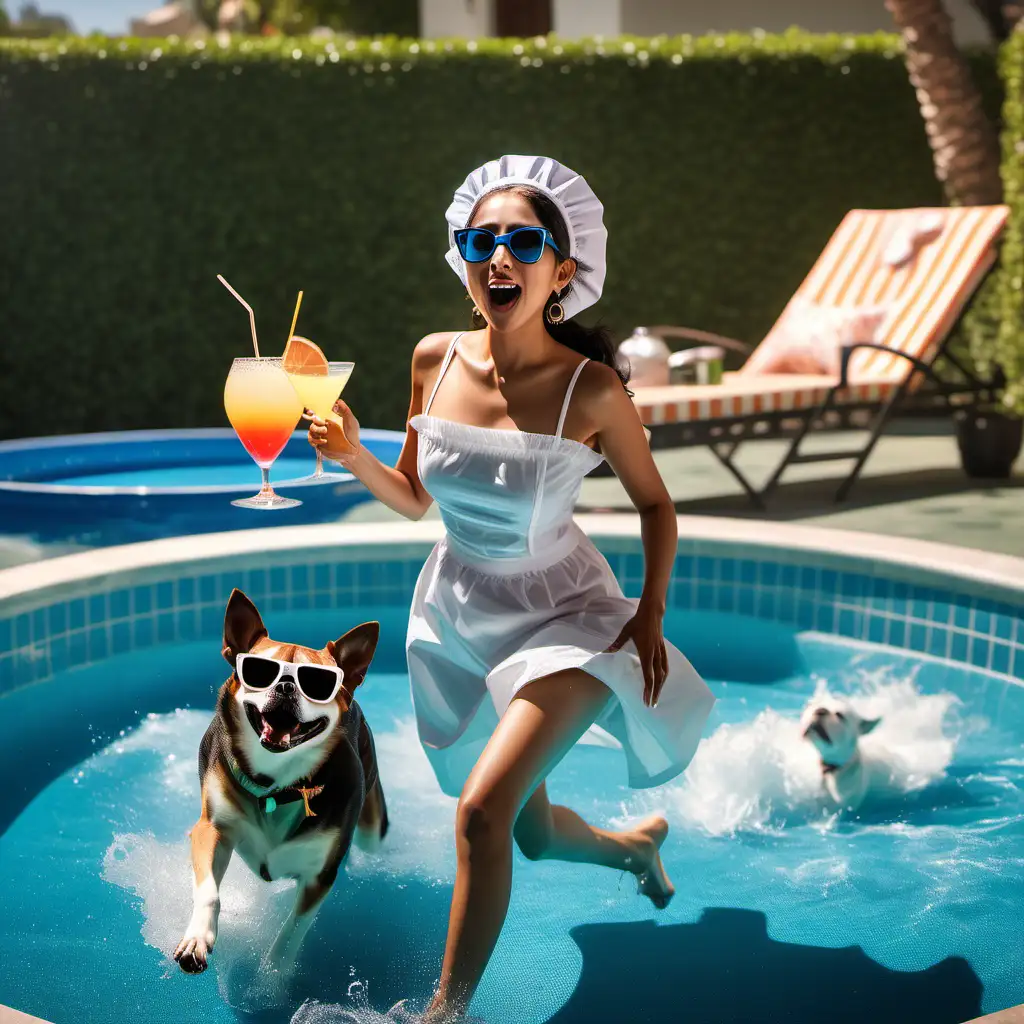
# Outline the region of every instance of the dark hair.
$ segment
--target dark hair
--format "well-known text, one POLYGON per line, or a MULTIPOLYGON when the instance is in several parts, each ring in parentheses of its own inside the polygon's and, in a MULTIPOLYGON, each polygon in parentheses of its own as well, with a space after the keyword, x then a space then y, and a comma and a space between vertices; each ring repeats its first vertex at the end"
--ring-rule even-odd
MULTIPOLYGON (((614 369, 628 393, 629 370, 619 365, 611 332, 600 324, 590 327, 584 326, 571 317, 555 324, 549 323, 545 317, 544 325, 549 335, 557 342, 579 353, 614 369)), ((555 202, 544 192, 530 185, 516 184, 502 186, 487 193, 506 191, 518 194, 529 202, 542 226, 550 231, 560 253, 568 253, 570 249, 568 229, 555 202)), ((558 301, 573 291, 573 281, 560 293, 552 293, 551 302, 558 301)), ((479 328, 486 323, 481 314, 474 313, 473 326, 479 328)), ((577 258, 577 273, 593 269, 577 258)), ((467 223, 472 223, 478 201, 467 223)))

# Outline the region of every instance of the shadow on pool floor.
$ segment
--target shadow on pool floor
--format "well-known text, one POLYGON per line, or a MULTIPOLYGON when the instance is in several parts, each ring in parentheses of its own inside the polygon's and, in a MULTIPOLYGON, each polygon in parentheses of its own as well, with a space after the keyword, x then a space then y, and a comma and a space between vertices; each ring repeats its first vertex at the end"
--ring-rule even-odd
POLYGON ((827 1020, 832 1024, 905 1024, 910 1020, 941 1024, 958 1024, 981 1014, 982 983, 964 958, 951 957, 921 972, 895 972, 878 964, 857 947, 833 949, 777 942, 768 937, 765 916, 759 912, 727 908, 706 908, 697 923, 659 926, 652 922, 582 925, 571 932, 584 957, 581 975, 572 996, 547 1024, 594 1024, 596 1007, 600 1007, 600 1020, 633 1022, 683 1020, 688 1024, 778 1024, 827 1020))

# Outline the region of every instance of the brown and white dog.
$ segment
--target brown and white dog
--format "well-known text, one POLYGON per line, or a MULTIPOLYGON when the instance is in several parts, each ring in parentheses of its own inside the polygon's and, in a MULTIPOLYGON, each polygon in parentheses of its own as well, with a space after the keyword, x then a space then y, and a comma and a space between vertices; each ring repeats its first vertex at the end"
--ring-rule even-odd
POLYGON ((372 735, 352 694, 365 677, 379 638, 379 623, 367 621, 319 651, 272 640, 254 604, 238 589, 232 592, 226 610, 222 653, 234 670, 219 692, 216 711, 199 747, 201 814, 190 833, 193 874, 193 912, 187 929, 173 956, 184 972, 203 972, 216 939, 220 903, 219 887, 233 851, 262 879, 296 878, 297 901, 268 953, 268 965, 286 975, 294 968, 299 947, 354 840, 359 847, 373 850, 386 833, 388 821, 372 735))

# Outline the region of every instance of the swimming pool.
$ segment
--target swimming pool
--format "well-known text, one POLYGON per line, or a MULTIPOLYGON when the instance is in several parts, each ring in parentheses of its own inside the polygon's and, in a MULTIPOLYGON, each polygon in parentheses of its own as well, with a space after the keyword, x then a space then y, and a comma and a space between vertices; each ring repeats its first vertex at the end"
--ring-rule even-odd
MULTIPOLYGON (((424 998, 439 969, 453 868, 453 801, 440 794, 415 738, 401 649, 405 602, 437 524, 348 530, 345 545, 324 526, 164 541, 62 559, 0 574, 0 705, 10 736, 0 755, 0 870, 5 948, 19 951, 0 965, 0 1002, 57 1021, 334 1020, 347 1008, 365 1021, 400 998, 424 998), (217 644, 227 592, 236 584, 253 596, 274 636, 318 647, 362 619, 380 618, 384 640, 359 700, 373 728, 394 831, 377 857, 356 852, 306 940, 295 997, 285 1009, 251 1017, 253 966, 288 905, 287 883, 260 883, 235 862, 227 873, 219 941, 206 975, 186 978, 167 957, 188 918, 191 892, 185 832, 197 815, 196 749, 225 669, 217 644)), ((488 1021, 676 1020, 682 1005, 691 1021, 812 1021, 959 1021, 1024 1000, 1024 962, 1016 925, 1024 888, 1024 621, 1018 561, 979 554, 959 572, 948 568, 949 550, 899 541, 897 547, 847 534, 789 528, 751 541, 751 524, 684 520, 666 630, 710 680, 719 700, 686 778, 645 793, 627 790, 619 752, 585 744, 576 747, 551 778, 551 795, 606 826, 663 807, 674 829, 663 853, 679 895, 661 915, 634 894, 629 880, 601 869, 517 859, 509 920, 473 1008, 488 1021), (870 739, 888 775, 857 816, 829 817, 818 803, 816 763, 795 729, 799 711, 820 685, 859 698, 859 707, 884 719, 870 739)), ((633 521, 585 520, 630 593, 638 591, 643 567, 633 521)))
MULTIPOLYGON (((321 481, 308 480, 316 461, 305 431, 295 431, 271 469, 271 483, 283 495, 300 499, 303 504, 254 523, 260 512, 231 506, 232 499, 253 496, 260 488, 260 472, 231 428, 144 430, 19 439, 0 442, 0 532, 40 546, 39 555, 64 554, 62 548, 107 546, 185 534, 336 521, 355 504, 372 499, 362 482, 336 464, 324 463, 329 476, 321 481)), ((404 432, 362 429, 361 440, 381 461, 393 466, 404 442, 404 432)))

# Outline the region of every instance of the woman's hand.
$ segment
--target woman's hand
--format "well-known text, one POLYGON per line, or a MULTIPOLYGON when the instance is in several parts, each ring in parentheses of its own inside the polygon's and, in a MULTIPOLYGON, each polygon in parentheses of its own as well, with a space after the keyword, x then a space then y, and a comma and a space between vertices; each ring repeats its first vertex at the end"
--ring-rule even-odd
POLYGON ((309 443, 322 451, 324 457, 348 466, 360 450, 359 437, 359 423, 346 403, 339 398, 335 403, 333 409, 333 416, 326 421, 315 416, 308 410, 304 412, 304 417, 312 422, 308 432, 309 443))
POLYGON ((629 640, 633 641, 638 654, 644 678, 644 703, 648 706, 656 706, 668 673, 667 651, 663 633, 663 623, 664 611, 653 604, 641 599, 633 617, 626 622, 615 641, 608 647, 607 652, 614 652, 622 648, 629 640))

